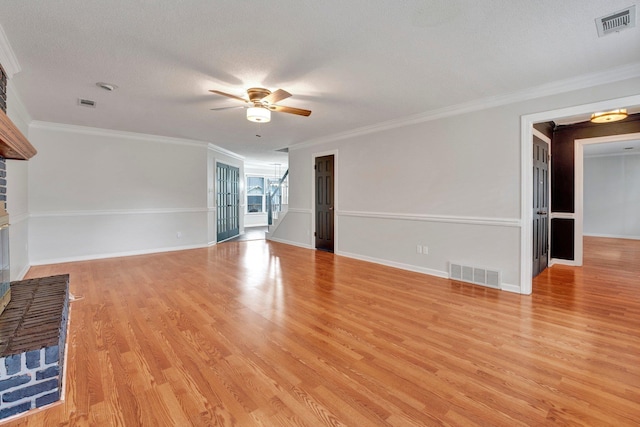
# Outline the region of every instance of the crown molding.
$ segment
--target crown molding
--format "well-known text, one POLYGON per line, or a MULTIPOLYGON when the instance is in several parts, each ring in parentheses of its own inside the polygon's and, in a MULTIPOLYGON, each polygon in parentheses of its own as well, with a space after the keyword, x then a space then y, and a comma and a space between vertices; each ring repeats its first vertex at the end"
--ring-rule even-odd
POLYGON ((5 32, 0 24, 0 62, 6 73, 8 78, 10 79, 16 74, 21 71, 21 67, 10 44, 5 32))
POLYGON ((326 136, 301 142, 290 146, 290 150, 300 149, 329 142, 337 141, 421 123, 491 108, 582 89, 629 79, 640 77, 640 62, 631 64, 600 72, 590 73, 537 86, 527 89, 506 94, 494 96, 416 114, 409 116, 326 136))
POLYGON ((244 162, 245 158, 245 157, 223 148, 211 143, 208 143, 207 146, 208 150, 210 150, 233 158, 244 162))
POLYGON ((114 137, 147 142, 152 142, 204 148, 244 161, 244 157, 208 142, 178 138, 132 132, 90 127, 33 120, 29 125, 30 128, 82 134, 109 137, 114 137))
POLYGON ((109 137, 115 137, 140 141, 162 143, 203 148, 207 147, 209 143, 202 141, 192 140, 155 135, 132 132, 90 127, 49 122, 35 120, 30 123, 30 128, 56 131, 109 137))

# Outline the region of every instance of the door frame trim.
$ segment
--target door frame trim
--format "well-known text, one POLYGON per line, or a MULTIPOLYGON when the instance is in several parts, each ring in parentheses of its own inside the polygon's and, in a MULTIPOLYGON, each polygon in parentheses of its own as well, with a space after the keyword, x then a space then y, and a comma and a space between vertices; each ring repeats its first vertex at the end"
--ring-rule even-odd
POLYGON ((541 112, 521 116, 521 207, 520 212, 521 216, 520 223, 521 228, 520 247, 520 293, 528 295, 532 293, 532 232, 532 206, 533 202, 532 175, 533 160, 531 155, 532 151, 533 124, 557 119, 563 117, 567 117, 584 114, 626 106, 640 105, 640 95, 624 97, 541 112))
MULTIPOLYGON (((547 202, 548 208, 547 219, 548 217, 547 234, 548 243, 547 248, 547 269, 552 265, 552 260, 550 251, 551 233, 551 214, 552 210, 551 201, 551 186, 552 164, 553 160, 551 154, 551 139, 540 131, 532 127, 532 145, 533 143, 533 137, 537 137, 548 145, 548 153, 549 157, 547 165, 548 168, 547 173, 547 190, 548 198, 547 202)), ((533 246, 533 239, 532 244, 533 246)))
POLYGON ((339 240, 338 199, 338 182, 339 177, 338 156, 338 149, 331 150, 312 153, 311 160, 311 173, 312 177, 311 182, 311 230, 309 238, 309 243, 312 248, 315 249, 315 238, 314 234, 316 231, 316 212, 315 201, 316 193, 315 166, 316 158, 333 155, 334 157, 334 179, 333 183, 334 191, 334 254, 338 254, 339 250, 339 240))

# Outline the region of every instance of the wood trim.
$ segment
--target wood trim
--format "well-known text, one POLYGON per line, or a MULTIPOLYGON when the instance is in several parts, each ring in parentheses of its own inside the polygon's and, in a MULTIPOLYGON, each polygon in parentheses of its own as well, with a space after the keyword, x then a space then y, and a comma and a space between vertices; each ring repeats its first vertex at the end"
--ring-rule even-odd
POLYGON ((27 160, 34 156, 37 152, 36 150, 22 133, 13 123, 9 117, 4 112, 0 112, 0 155, 8 159, 27 160))

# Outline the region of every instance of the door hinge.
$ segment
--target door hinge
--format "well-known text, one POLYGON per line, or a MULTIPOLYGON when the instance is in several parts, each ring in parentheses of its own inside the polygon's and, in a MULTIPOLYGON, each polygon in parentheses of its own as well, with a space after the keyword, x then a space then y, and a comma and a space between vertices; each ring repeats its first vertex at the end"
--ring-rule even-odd
POLYGON ((317 232, 314 232, 314 237, 317 237, 317 232))
POLYGON ((314 165, 314 170, 317 170, 317 165, 314 165))

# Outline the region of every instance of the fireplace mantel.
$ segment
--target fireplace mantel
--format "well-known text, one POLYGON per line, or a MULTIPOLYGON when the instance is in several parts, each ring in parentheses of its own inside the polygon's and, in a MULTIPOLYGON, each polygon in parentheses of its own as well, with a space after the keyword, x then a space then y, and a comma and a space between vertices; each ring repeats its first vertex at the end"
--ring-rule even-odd
POLYGON ((22 133, 14 124, 4 112, 0 110, 0 156, 4 157, 8 159, 27 160, 34 156, 37 152, 36 150, 22 133))

